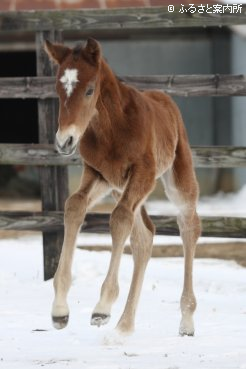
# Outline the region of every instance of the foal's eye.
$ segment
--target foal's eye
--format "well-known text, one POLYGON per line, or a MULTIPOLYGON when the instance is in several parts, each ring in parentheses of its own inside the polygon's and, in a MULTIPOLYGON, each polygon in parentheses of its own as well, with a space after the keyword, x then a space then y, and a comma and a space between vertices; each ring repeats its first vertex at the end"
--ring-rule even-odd
POLYGON ((92 88, 88 88, 88 89, 85 94, 86 96, 90 96, 94 93, 94 89, 92 88))

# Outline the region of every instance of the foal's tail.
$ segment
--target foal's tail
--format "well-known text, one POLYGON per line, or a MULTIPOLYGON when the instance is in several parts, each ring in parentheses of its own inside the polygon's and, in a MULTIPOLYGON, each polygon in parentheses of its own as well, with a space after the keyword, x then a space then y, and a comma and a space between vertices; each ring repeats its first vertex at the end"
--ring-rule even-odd
POLYGON ((193 201, 191 201, 196 203, 199 195, 199 188, 194 168, 192 154, 186 129, 182 118, 181 113, 179 113, 178 120, 178 139, 176 149, 176 153, 172 168, 173 172, 174 180, 177 188, 179 188, 181 192, 185 193, 191 197, 193 201))

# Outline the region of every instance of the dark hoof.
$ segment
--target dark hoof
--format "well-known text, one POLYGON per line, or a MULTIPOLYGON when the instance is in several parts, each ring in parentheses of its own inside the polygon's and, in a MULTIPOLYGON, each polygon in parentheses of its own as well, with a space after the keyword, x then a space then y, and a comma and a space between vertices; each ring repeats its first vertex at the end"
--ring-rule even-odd
POLYGON ((179 332, 179 335, 183 337, 186 336, 193 337, 194 336, 194 332, 189 333, 185 332, 179 332))
POLYGON ((93 313, 91 319, 91 325, 95 325, 99 327, 102 325, 103 325, 107 324, 110 318, 110 315, 99 313, 93 313))
POLYGON ((69 315, 65 316, 57 317, 52 316, 52 319, 54 328, 58 329, 62 329, 66 327, 68 323, 69 317, 69 315))

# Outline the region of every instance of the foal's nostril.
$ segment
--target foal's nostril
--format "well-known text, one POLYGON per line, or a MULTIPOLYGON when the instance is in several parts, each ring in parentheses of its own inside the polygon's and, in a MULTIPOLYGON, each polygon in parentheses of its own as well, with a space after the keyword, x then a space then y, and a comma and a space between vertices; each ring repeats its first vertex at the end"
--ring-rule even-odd
POLYGON ((71 135, 66 141, 64 145, 63 144, 63 148, 65 151, 70 149, 73 145, 73 138, 71 135))
POLYGON ((67 147, 71 147, 73 144, 73 138, 74 137, 70 136, 67 141, 66 144, 67 147))

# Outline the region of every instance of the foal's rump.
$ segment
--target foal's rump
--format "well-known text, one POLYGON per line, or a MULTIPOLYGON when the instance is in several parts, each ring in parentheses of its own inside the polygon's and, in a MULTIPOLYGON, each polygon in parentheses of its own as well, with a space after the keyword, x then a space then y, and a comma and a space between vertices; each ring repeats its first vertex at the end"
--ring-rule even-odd
MULTIPOLYGON (((151 103, 155 112, 155 118, 154 122, 155 134, 156 159, 158 170, 158 175, 166 172, 163 177, 167 193, 171 188, 173 193, 174 192, 178 191, 185 201, 196 203, 198 195, 198 188, 192 160, 192 156, 185 127, 179 108, 171 97, 159 91, 150 90, 143 93, 151 103)), ((176 194, 170 198, 176 197, 176 194)))
POLYGON ((155 159, 157 168, 157 177, 160 177, 167 169, 172 167, 175 161, 180 140, 185 141, 183 146, 188 146, 188 141, 180 111, 173 99, 169 96, 161 91, 150 90, 148 91, 144 91, 143 94, 146 100, 146 105, 147 103, 151 114, 151 122, 148 123, 152 125, 152 130, 155 142, 153 146, 155 159))

